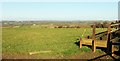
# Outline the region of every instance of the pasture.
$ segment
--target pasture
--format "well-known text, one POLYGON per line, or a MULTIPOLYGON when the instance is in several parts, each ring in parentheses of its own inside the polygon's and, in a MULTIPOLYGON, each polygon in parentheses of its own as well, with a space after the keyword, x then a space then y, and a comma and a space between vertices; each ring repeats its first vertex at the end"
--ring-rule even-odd
MULTIPOLYGON (((3 58, 30 58, 32 55, 32 58, 65 58, 69 56, 83 54, 87 52, 91 52, 91 49, 85 46, 83 46, 80 50, 79 46, 78 46, 74 43, 80 40, 79 39, 80 37, 84 38, 89 35, 92 35, 92 28, 78 28, 79 29, 71 28, 33 28, 25 27, 21 27, 19 28, 2 28, 2 48, 3 58), (31 54, 29 53, 33 53, 32 52, 37 54, 31 54), (84 30, 86 29, 86 31, 84 30)), ((98 33, 102 31, 108 30, 105 28, 98 28, 96 29, 97 33, 98 33)), ((98 53, 103 52, 101 50, 97 49, 97 51, 98 53)))

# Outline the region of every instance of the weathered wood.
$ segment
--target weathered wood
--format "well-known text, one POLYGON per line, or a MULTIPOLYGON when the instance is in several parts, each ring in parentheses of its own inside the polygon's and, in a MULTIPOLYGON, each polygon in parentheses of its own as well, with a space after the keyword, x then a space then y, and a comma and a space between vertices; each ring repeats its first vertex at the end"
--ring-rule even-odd
POLYGON ((120 52, 120 46, 117 48, 119 49, 118 52, 120 52))
POLYGON ((120 29, 120 25, 119 23, 118 29, 120 29))
POLYGON ((93 31, 92 38, 92 51, 95 52, 96 50, 96 45, 95 41, 96 41, 95 37, 96 27, 96 22, 93 27, 93 31))
POLYGON ((114 53, 115 48, 114 50, 114 45, 112 45, 112 41, 110 41, 110 45, 109 48, 110 46, 110 51, 107 53, 111 53, 112 56, 114 56, 113 51, 114 53))
POLYGON ((92 51, 95 52, 96 52, 96 43, 95 42, 97 41, 92 40, 92 51))
POLYGON ((80 38, 80 43, 79 47, 82 48, 82 38, 80 38))
POLYGON ((111 26, 119 26, 120 23, 114 23, 116 24, 111 24, 111 26))
POLYGON ((107 39, 107 53, 111 52, 110 51, 110 47, 111 49, 110 44, 110 34, 111 26, 112 25, 108 24, 108 28, 107 39))
MULTIPOLYGON (((118 42, 114 42, 114 44, 111 40, 110 42, 111 37, 110 37, 112 32, 111 31, 111 24, 108 24, 108 28, 107 41, 107 53, 113 53, 111 55, 113 56, 114 54, 113 55, 114 49, 115 51, 114 46, 115 45, 120 45, 120 43, 118 42)), ((115 24, 118 25, 120 24, 115 24)), ((119 29, 119 26, 118 27, 119 29)))
MULTIPOLYGON (((115 51, 114 46, 115 45, 119 45, 119 50, 118 50, 120 53, 120 42, 114 42, 114 44, 111 40, 112 49, 112 53, 115 51)), ((111 55, 114 56, 114 54, 111 55)))
POLYGON ((96 24, 95 26, 94 24, 93 29, 92 39, 95 40, 95 34, 96 30, 95 32, 96 28, 96 24))
MULTIPOLYGON (((96 47, 104 47, 106 50, 107 53, 109 54, 110 53, 113 56, 114 54, 112 54, 114 52, 115 49, 114 49, 114 45, 120 45, 120 42, 115 42, 113 43, 112 41, 109 40, 111 39, 111 33, 114 32, 117 30, 113 31, 111 30, 111 26, 114 26, 114 25, 112 25, 110 23, 108 24, 108 30, 107 31, 105 31, 107 33, 107 46, 105 45, 105 47, 104 46, 99 46, 96 44, 96 38, 95 38, 95 35, 97 35, 97 34, 95 34, 96 33, 96 25, 95 25, 96 23, 93 25, 93 34, 92 34, 92 40, 91 41, 92 41, 92 45, 91 45, 91 42, 88 44, 83 41, 83 43, 82 43, 82 39, 80 39, 80 48, 82 48, 82 44, 84 45, 87 45, 87 46, 92 46, 92 50, 94 52, 96 51, 96 47)), ((119 29, 118 30, 120 29, 120 24, 114 24, 118 26, 119 29), (119 26, 118 25, 119 25, 119 26)), ((120 46, 118 51, 120 52, 120 46)), ((98 33, 101 34, 101 33, 98 33)), ((89 37, 88 37, 89 38, 89 37)))
POLYGON ((113 45, 120 45, 120 42, 115 42, 113 43, 111 44, 113 45))
MULTIPOLYGON (((115 49, 113 44, 112 47, 112 53, 114 53, 115 49)), ((114 54, 111 55, 114 56, 114 54)))

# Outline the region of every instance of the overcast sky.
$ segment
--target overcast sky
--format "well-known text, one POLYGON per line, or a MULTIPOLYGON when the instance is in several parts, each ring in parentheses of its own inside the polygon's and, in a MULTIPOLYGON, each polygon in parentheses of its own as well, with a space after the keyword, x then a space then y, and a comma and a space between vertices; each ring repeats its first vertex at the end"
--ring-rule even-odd
MULTIPOLYGON (((118 18, 118 4, 117 0, 113 1, 115 0, 111 0, 104 2, 105 1, 97 2, 76 2, 76 0, 75 0, 72 2, 66 0, 65 1, 61 0, 61 2, 55 2, 55 0, 51 0, 54 2, 35 2, 37 1, 32 2, 32 0, 28 2, 26 0, 26 2, 22 0, 19 0, 22 2, 18 2, 12 1, 10 2, 6 0, 3 1, 5 2, 2 2, 2 9, 1 7, 2 13, 2 20, 117 20, 118 18)), ((45 1, 47 0, 43 0, 45 1)))

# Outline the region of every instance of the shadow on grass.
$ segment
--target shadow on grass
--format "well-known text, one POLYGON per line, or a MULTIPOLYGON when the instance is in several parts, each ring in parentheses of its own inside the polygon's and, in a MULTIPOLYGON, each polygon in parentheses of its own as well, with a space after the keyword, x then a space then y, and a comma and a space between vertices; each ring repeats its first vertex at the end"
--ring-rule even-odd
MULTIPOLYGON (((120 50, 116 51, 115 51, 112 53, 108 53, 106 52, 107 48, 101 47, 96 47, 96 49, 100 49, 106 53, 106 54, 93 58, 87 61, 91 61, 99 59, 105 56, 109 56, 108 55, 112 58, 113 58, 113 60, 117 61, 115 60, 120 61, 120 57, 119 58, 115 58, 115 57, 111 55, 114 54, 118 56, 120 56, 120 51, 120 50)), ((74 43, 79 47, 81 46, 79 46, 80 42, 81 41, 78 41, 74 43)), ((91 47, 93 46, 89 45, 82 44, 82 46, 86 46, 90 48, 93 48, 91 47)))
POLYGON ((107 53, 103 55, 93 58, 87 61, 92 61, 97 60, 101 58, 106 56, 110 56, 113 60, 111 61, 120 61, 120 56, 119 58, 115 58, 115 57, 111 55, 113 54, 117 54, 117 55, 119 54, 114 52, 112 53, 107 53))

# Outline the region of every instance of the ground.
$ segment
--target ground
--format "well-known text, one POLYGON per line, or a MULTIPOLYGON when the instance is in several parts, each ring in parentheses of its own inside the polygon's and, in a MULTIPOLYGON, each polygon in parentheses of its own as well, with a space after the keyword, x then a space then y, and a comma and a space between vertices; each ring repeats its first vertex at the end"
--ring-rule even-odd
MULTIPOLYGON (((51 28, 31 28, 25 27, 21 27, 19 28, 3 28, 2 31, 3 31, 2 34, 2 46, 3 44, 2 48, 3 58, 8 59, 14 58, 15 59, 24 59, 22 58, 29 59, 29 58, 32 59, 36 58, 40 59, 45 58, 43 59, 47 58, 51 58, 55 59, 55 58, 59 59, 63 58, 80 59, 89 59, 89 58, 91 59, 98 56, 102 54, 104 54, 104 52, 103 52, 99 49, 97 49, 96 53, 92 53, 91 49, 89 47, 85 46, 84 46, 80 49, 78 45, 77 45, 74 43, 79 41, 79 38, 84 38, 89 35, 92 35, 92 28, 81 28, 75 29, 71 28, 69 29, 61 28, 63 29, 51 28), (32 52, 36 52, 36 53, 31 55, 30 53, 32 52), (86 31, 83 30, 87 29, 86 30, 86 31), (44 52, 47 51, 49 52, 44 52)), ((102 28, 96 28, 98 34, 101 30, 102 31, 106 30, 106 28, 100 29, 102 28)))
POLYGON ((92 60, 105 59, 111 59, 111 60, 120 58, 120 56, 113 56, 111 57, 110 55, 106 55, 106 53, 102 52, 103 53, 93 52, 89 52, 81 54, 67 56, 67 57, 62 56, 57 58, 54 57, 48 58, 49 57, 45 58, 41 56, 38 57, 39 54, 32 55, 26 54, 28 55, 22 54, 12 54, 14 55, 10 54, 7 54, 3 55, 3 59, 7 59, 5 58, 10 59, 41 59, 39 58, 44 59, 92 59, 90 60, 94 59, 92 60), (113 59, 113 57, 114 57, 114 58, 113 59))

